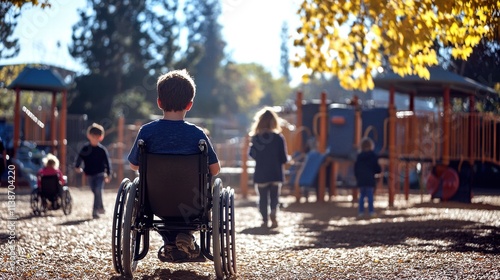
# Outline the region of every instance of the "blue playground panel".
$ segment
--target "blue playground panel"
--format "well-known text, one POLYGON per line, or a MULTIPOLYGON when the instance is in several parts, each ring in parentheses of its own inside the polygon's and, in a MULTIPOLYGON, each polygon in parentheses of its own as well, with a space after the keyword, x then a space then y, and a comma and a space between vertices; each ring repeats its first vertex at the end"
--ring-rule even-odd
MULTIPOLYGON (((371 109, 367 109, 362 111, 361 115, 362 119, 362 128, 361 135, 370 137, 374 141, 375 145, 374 151, 378 154, 383 147, 384 143, 384 138, 388 139, 388 135, 384 135, 384 124, 385 120, 389 118, 389 112, 387 108, 373 108, 371 109), (367 135, 365 134, 369 129, 369 133, 367 135)), ((380 156, 387 156, 387 149, 386 152, 380 156)))
POLYGON ((307 147, 309 138, 314 136, 313 133, 314 118, 319 112, 320 105, 319 100, 313 100, 312 102, 308 103, 304 103, 302 106, 302 126, 305 127, 307 132, 302 132, 302 139, 303 147, 307 147))
POLYGON ((357 148, 352 145, 355 141, 354 125, 355 119, 355 110, 351 107, 343 106, 336 104, 331 104, 328 110, 328 134, 327 145, 329 150, 329 154, 334 157, 353 159, 357 152, 357 148), (338 124, 332 123, 332 119, 344 119, 344 124, 338 124))

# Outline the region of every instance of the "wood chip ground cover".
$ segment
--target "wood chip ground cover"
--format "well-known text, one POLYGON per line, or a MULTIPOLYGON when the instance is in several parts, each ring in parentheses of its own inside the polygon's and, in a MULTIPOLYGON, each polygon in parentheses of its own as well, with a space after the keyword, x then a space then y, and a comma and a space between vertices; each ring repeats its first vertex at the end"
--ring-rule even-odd
MULTIPOLYGON (((500 279, 500 195, 476 195, 471 204, 430 202, 429 197, 412 194, 407 202, 402 196, 397 196, 395 207, 387 208, 387 195, 382 193, 376 196, 377 218, 357 218, 356 204, 350 202, 351 198, 348 193, 342 193, 331 201, 320 203, 296 203, 293 197, 285 195, 281 198, 284 206, 279 213, 280 226, 276 229, 262 229, 254 195, 244 199, 237 193, 236 200, 236 235, 238 275, 232 279, 500 279)), ((71 192, 74 199, 73 212, 66 217, 61 210, 51 211, 40 217, 31 214, 28 194, 17 194, 15 198, 16 206, 15 235, 15 272, 11 269, 12 255, 9 251, 9 222, 7 190, 1 188, 0 267, 0 279, 123 279, 113 271, 111 255, 111 239, 112 211, 115 199, 115 190, 109 187, 103 192, 107 213, 99 219, 91 219, 92 192, 87 188, 72 188, 71 192)), ((161 263, 157 258, 157 251, 161 244, 161 237, 152 231, 150 251, 144 260, 140 261, 134 279, 215 279, 213 262, 176 264, 161 263)))

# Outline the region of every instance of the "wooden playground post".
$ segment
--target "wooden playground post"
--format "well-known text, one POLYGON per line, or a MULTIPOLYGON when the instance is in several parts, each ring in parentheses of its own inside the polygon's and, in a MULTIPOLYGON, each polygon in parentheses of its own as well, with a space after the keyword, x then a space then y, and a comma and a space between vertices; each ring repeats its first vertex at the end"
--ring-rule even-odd
POLYGON ((119 158, 118 168, 117 172, 117 176, 118 180, 122 180, 123 177, 124 179, 124 164, 122 156, 123 155, 124 145, 124 135, 125 119, 123 115, 121 115, 118 120, 118 128, 117 132, 118 140, 118 147, 117 147, 119 158))
POLYGON ((297 109, 296 114, 296 130, 299 135, 300 133, 299 137, 296 137, 294 145, 294 152, 303 152, 302 145, 302 124, 303 113, 302 106, 302 102, 303 94, 300 90, 298 93, 297 91, 296 104, 297 109))
POLYGON ((19 146, 20 136, 20 89, 16 87, 16 96, 14 112, 14 132, 13 151, 12 158, 16 157, 17 150, 19 146))
POLYGON ((331 164, 331 168, 330 173, 331 171, 330 188, 329 197, 331 202, 333 196, 337 196, 337 182, 336 178, 338 177, 338 171, 339 167, 338 166, 338 162, 334 161, 332 161, 331 164))
POLYGON ((60 142, 59 140, 60 146, 59 144, 60 152, 60 167, 63 174, 66 174, 66 148, 67 142, 66 138, 67 108, 67 92, 65 89, 62 93, 60 121, 60 137, 59 135, 60 142))
POLYGON ((445 89, 443 97, 443 149, 442 162, 445 166, 449 164, 450 156, 450 134, 451 130, 450 129, 451 116, 450 93, 450 89, 448 85, 445 89))
MULTIPOLYGON (((41 119, 44 124, 46 124, 47 114, 46 110, 41 112, 42 116, 41 114, 41 119)), ((46 138, 46 130, 43 128, 42 127, 41 134, 40 140, 41 139, 45 140, 46 138)), ((63 174, 65 174, 64 171, 63 174)))
POLYGON ((475 99, 474 95, 469 95, 469 107, 468 126, 469 132, 467 136, 469 142, 467 155, 469 159, 469 163, 472 165, 474 161, 474 154, 473 150, 476 145, 474 135, 475 127, 475 123, 474 121, 476 117, 475 112, 475 99))
MULTIPOLYGON (((320 117, 319 118, 320 127, 319 130, 319 139, 318 152, 322 154, 326 152, 327 126, 326 128, 327 122, 327 114, 326 93, 322 91, 321 96, 321 100, 319 110, 320 117)), ((318 195, 317 202, 324 202, 326 189, 326 165, 322 164, 319 171, 318 184, 318 195)))
MULTIPOLYGON (((362 122, 361 109, 359 105, 359 99, 355 94, 351 102, 351 103, 354 107, 354 141, 353 145, 356 151, 357 150, 358 150, 360 145, 362 132, 362 122)), ((358 188, 353 188, 352 191, 352 196, 353 202, 359 201, 358 200, 358 188)))
POLYGON ((56 152, 57 141, 56 138, 56 116, 57 112, 56 103, 56 92, 52 92, 52 97, 50 125, 51 141, 51 153, 57 156, 57 157, 61 157, 56 152))
POLYGON ((392 85, 389 92, 389 106, 388 110, 389 112, 389 165, 388 169, 389 173, 388 180, 389 204, 389 207, 393 207, 395 198, 395 185, 396 181, 395 180, 397 175, 396 160, 396 118, 395 95, 395 90, 392 85))
POLYGON ((249 134, 245 135, 243 144, 241 152, 242 168, 242 170, 240 178, 240 187, 242 192, 243 198, 247 198, 248 194, 248 174, 247 165, 248 157, 249 141, 250 143, 249 134))
MULTIPOLYGON (((296 105, 297 109, 296 114, 296 130, 298 134, 296 138, 295 147, 296 151, 301 152, 303 152, 302 145, 302 118, 303 114, 302 101, 303 95, 301 91, 299 91, 298 93, 297 91, 296 101, 296 105)), ((297 173, 296 177, 297 177, 294 183, 294 195, 297 201, 300 201, 301 195, 300 187, 298 178, 299 174, 297 169, 297 173)))
MULTIPOLYGON (((415 98, 415 93, 411 92, 409 96, 409 111, 412 112, 411 116, 409 117, 408 128, 408 141, 405 141, 407 150, 406 153, 412 156, 414 149, 414 142, 416 137, 414 129, 415 129, 414 121, 416 117, 415 112, 414 100, 415 98)), ((404 195, 407 202, 409 199, 409 180, 410 166, 408 162, 406 162, 405 167, 404 190, 404 195)))

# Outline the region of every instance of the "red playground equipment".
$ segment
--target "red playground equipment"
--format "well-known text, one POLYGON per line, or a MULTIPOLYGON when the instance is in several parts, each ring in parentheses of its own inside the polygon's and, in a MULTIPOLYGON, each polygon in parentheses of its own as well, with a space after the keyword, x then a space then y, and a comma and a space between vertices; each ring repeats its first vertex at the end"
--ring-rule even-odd
MULTIPOLYGON (((362 108, 354 98, 350 104, 330 104, 326 98, 326 93, 322 93, 319 102, 313 103, 303 101, 301 92, 297 93, 295 120, 296 129, 289 142, 289 154, 302 153, 312 159, 313 155, 318 159, 306 161, 319 167, 310 169, 305 163, 299 170, 294 181, 294 194, 298 200, 301 196, 301 189, 307 181, 303 178, 312 178, 317 188, 317 202, 323 202, 327 193, 329 197, 336 195, 339 180, 330 178, 346 178, 362 137, 369 136, 375 141, 375 151, 381 156, 387 180, 380 180, 380 184, 387 184, 389 206, 394 206, 395 193, 399 190, 396 186, 403 185, 404 199, 409 200, 410 171, 419 166, 421 181, 433 198, 445 200, 456 199, 460 195, 460 201, 470 202, 472 184, 477 179, 472 171, 474 165, 486 163, 500 166, 500 145, 497 139, 500 134, 500 118, 490 113, 475 112, 476 103, 486 97, 497 94, 494 90, 471 80, 437 67, 430 67, 430 80, 414 76, 401 77, 395 74, 384 74, 374 79, 376 88, 388 90, 388 106, 384 108, 362 108), (415 97, 432 98, 439 107, 436 111, 419 111, 415 109, 415 97), (408 96, 409 104, 407 110, 396 109, 395 102, 396 93, 408 96), (459 101, 468 104, 469 112, 453 111, 452 104, 459 101), (315 140, 315 151, 308 155, 306 142, 311 135, 315 140)), ((244 192, 246 182, 242 181, 242 188, 244 192)), ((249 175, 243 172, 242 179, 249 175)), ((355 194, 355 184, 351 186, 355 194)))

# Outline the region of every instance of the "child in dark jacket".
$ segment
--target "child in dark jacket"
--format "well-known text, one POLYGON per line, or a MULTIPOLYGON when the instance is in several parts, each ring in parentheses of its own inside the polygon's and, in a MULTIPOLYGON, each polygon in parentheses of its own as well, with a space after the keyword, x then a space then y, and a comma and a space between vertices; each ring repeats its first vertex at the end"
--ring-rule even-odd
POLYGON ((89 141, 81 149, 75 162, 75 171, 78 173, 85 173, 91 189, 94 194, 94 201, 92 215, 94 219, 99 218, 99 214, 104 214, 105 210, 103 205, 102 194, 104 184, 110 182, 111 174, 111 162, 106 148, 101 143, 105 134, 104 128, 100 124, 93 123, 87 130, 87 137, 89 141), (80 168, 83 162, 84 168, 80 168))
POLYGON ((263 219, 262 227, 268 227, 268 214, 271 220, 271 227, 274 228, 278 227, 277 214, 280 193, 284 175, 283 171, 284 165, 287 161, 287 151, 285 138, 281 133, 281 128, 279 124, 279 116, 269 107, 265 107, 256 113, 250 132, 251 140, 251 145, 249 151, 249 155, 256 161, 255 170, 253 179, 256 191, 259 196, 259 210, 263 219))
POLYGON ((363 138, 361 142, 361 150, 357 157, 354 167, 354 174, 356 178, 357 184, 360 190, 358 212, 358 216, 364 216, 365 197, 368 201, 368 209, 370 216, 375 216, 373 201, 374 191, 376 184, 376 174, 381 173, 381 168, 378 162, 378 157, 373 150, 374 150, 374 142, 369 138, 363 138))

